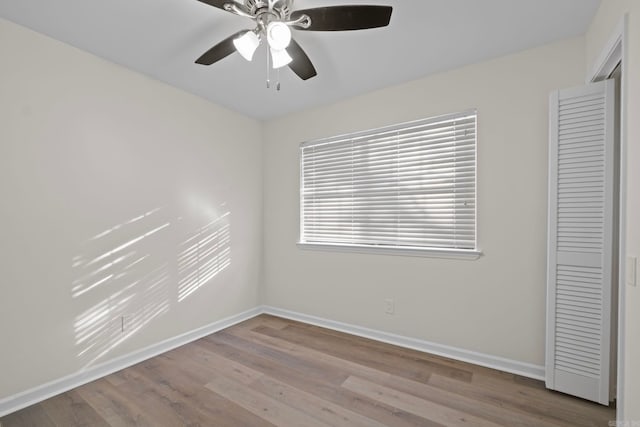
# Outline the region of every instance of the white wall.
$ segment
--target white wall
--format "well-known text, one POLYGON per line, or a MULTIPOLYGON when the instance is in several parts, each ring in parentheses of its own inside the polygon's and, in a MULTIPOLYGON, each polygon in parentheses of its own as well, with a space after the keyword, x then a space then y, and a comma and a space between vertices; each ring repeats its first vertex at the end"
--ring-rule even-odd
MULTIPOLYGON (((588 72, 592 69, 601 53, 621 22, 625 13, 629 13, 626 61, 624 65, 626 77, 626 90, 623 95, 626 108, 626 174, 627 193, 622 196, 626 201, 627 228, 625 232, 627 256, 640 257, 640 224, 637 219, 640 218, 640 193, 637 186, 640 180, 640 120, 640 30, 640 3, 636 0, 604 0, 586 36, 587 60, 588 72)), ((623 407, 625 420, 640 421, 640 314, 640 290, 636 287, 626 286, 625 317, 624 322, 626 326, 625 337, 623 407)))
POLYGON ((552 89, 582 84, 584 77, 584 39, 577 38, 448 72, 372 93, 327 107, 291 115, 266 125, 264 154, 265 232, 265 283, 267 304, 322 317, 538 365, 544 365, 546 258, 548 95, 552 89), (485 255, 477 261, 451 260, 301 250, 295 246, 298 236, 299 171, 298 146, 303 141, 474 108, 478 108, 478 212, 479 244, 485 255), (396 315, 384 315, 384 298, 396 299, 396 315))
MULTIPOLYGON (((0 19, 0 203, 0 399, 251 308, 257 306, 262 243, 261 124, 6 21, 0 19), (188 276, 180 255, 186 248, 184 242, 195 235, 202 226, 219 218, 208 230, 220 247, 210 255, 201 253, 200 267, 206 268, 208 260, 217 264, 219 270, 205 285, 188 276), (139 329, 121 343, 120 314, 127 315, 127 333, 139 329), (230 232, 230 243, 225 243, 224 234, 230 232)), ((201 271, 200 279, 206 279, 207 271, 201 271)))

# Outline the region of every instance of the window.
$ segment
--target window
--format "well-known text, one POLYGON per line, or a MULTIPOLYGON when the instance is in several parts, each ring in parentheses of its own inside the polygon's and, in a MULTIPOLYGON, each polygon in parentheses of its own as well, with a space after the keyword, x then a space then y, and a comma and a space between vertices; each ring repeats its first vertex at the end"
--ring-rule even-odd
POLYGON ((301 144, 300 244, 327 247, 441 253, 478 254, 476 244, 476 110, 438 117, 301 144))

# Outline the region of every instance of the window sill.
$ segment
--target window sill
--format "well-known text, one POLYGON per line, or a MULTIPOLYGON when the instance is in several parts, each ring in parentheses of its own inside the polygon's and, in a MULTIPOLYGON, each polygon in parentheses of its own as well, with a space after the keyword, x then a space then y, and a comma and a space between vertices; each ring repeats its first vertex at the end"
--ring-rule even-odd
POLYGON ((408 247, 378 247, 359 245, 327 244, 298 242, 297 245, 300 249, 335 252, 363 253, 384 255, 407 256, 452 259, 475 260, 479 259, 482 255, 481 250, 431 249, 420 249, 408 247))

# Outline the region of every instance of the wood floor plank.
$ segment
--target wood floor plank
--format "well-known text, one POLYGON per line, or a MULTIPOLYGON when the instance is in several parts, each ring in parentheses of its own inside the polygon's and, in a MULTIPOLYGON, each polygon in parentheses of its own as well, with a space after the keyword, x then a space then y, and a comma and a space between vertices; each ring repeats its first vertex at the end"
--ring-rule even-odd
POLYGON ((307 427, 331 427, 323 422, 290 406, 268 396, 254 390, 250 387, 246 385, 226 378, 222 376, 218 376, 211 381, 206 386, 207 388, 237 403, 244 408, 257 415, 278 426, 286 427, 290 426, 307 427))
POLYGON ((384 424, 355 412, 314 395, 293 387, 267 376, 265 376, 253 382, 252 387, 271 397, 296 408, 334 427, 384 427, 384 424))
MULTIPOLYGON (((521 377, 515 376, 517 380, 506 382, 500 378, 478 374, 474 374, 472 383, 486 389, 495 390, 499 392, 507 391, 510 395, 517 396, 532 402, 537 402, 542 405, 548 400, 549 392, 541 382, 531 380, 527 381, 521 377)), ((591 415, 590 418, 594 415, 602 415, 606 416, 610 413, 610 409, 604 406, 600 405, 593 407, 591 402, 584 400, 575 398, 568 395, 556 392, 552 392, 554 399, 546 403, 553 406, 557 409, 562 408, 572 420, 577 416, 584 413, 586 409, 590 408, 591 415)))
POLYGON ((377 383, 379 384, 404 393, 410 394, 422 399, 481 418, 492 421, 498 424, 511 427, 557 427, 558 424, 548 421, 542 417, 533 415, 513 408, 507 408, 498 404, 491 404, 475 400, 462 394, 439 389, 428 384, 421 383, 390 375, 386 379, 382 379, 377 383))
POLYGON ((214 352, 208 351, 199 346, 193 346, 183 349, 177 360, 189 359, 189 364, 183 364, 184 368, 195 370, 200 376, 205 385, 209 378, 219 375, 221 367, 227 375, 233 375, 234 379, 245 384, 250 384, 260 377, 264 375, 264 373, 223 357, 214 352))
POLYGON ((236 403, 206 388, 205 384, 209 381, 209 376, 203 376, 200 366, 188 359, 183 359, 174 355, 171 357, 158 357, 148 361, 136 368, 138 372, 155 382, 160 391, 174 398, 182 411, 189 412, 195 411, 205 419, 200 425, 205 426, 227 427, 237 426, 270 427, 274 425, 246 410, 236 403), (170 372, 170 380, 165 372, 170 372))
POLYGON ((229 333, 248 340, 256 342, 274 349, 282 351, 292 356, 300 359, 328 365, 333 369, 338 369, 353 374, 357 374, 369 378, 373 376, 384 376, 388 375, 387 373, 364 365, 347 360, 301 345, 279 338, 273 336, 274 330, 270 328, 258 328, 258 330, 242 328, 237 328, 229 331, 229 333))
POLYGON ((438 422, 444 425, 454 427, 499 427, 501 426, 490 421, 431 402, 366 380, 351 376, 344 382, 343 387, 353 391, 388 404, 415 414, 432 421, 438 422))
POLYGON ((148 390, 170 408, 184 421, 184 425, 205 425, 208 419, 207 415, 199 411, 197 408, 189 404, 198 400, 194 398, 198 392, 195 390, 191 393, 178 390, 176 385, 169 379, 158 381, 155 380, 156 376, 151 377, 146 375, 139 365, 117 373, 121 386, 125 381, 136 394, 148 390))
POLYGON ((411 380, 384 372, 342 359, 273 337, 248 328, 234 328, 230 333, 285 351, 294 356, 303 359, 321 361, 330 365, 335 368, 340 367, 355 375, 402 392, 412 394, 417 397, 474 415, 504 425, 515 427, 557 427, 556 423, 548 422, 540 417, 532 416, 524 412, 478 401, 462 395, 439 389, 422 382, 411 380))
POLYGON ((294 324, 278 331, 263 327, 254 329, 261 333, 306 346, 313 349, 364 365, 410 379, 426 380, 433 371, 463 381, 471 381, 472 372, 426 360, 412 358, 390 354, 387 346, 381 346, 377 342, 378 350, 365 345, 352 343, 346 336, 339 336, 332 334, 326 334, 315 329, 302 328, 294 324))
POLYGON ((258 316, 236 325, 243 328, 252 328, 258 326, 267 326, 274 329, 282 329, 287 326, 291 325, 291 321, 286 319, 270 315, 264 314, 265 315, 258 316))
POLYGON ((180 426, 192 424, 190 419, 183 417, 182 411, 176 411, 172 405, 171 401, 166 399, 158 390, 156 386, 149 386, 143 383, 137 382, 131 378, 116 389, 120 395, 127 395, 129 404, 135 404, 153 424, 158 425, 166 424, 170 425, 180 426))
POLYGON ((149 381, 141 374, 134 369, 128 369, 115 375, 121 380, 120 384, 117 388, 120 393, 129 396, 130 400, 139 407, 154 414, 153 419, 167 424, 184 426, 191 425, 198 425, 206 419, 195 411, 191 411, 189 406, 184 404, 186 399, 181 396, 174 393, 167 393, 167 391, 162 385, 149 381))
POLYGON ((136 426, 153 427, 155 423, 151 416, 131 401, 131 397, 121 393, 107 381, 103 379, 82 386, 76 390, 84 400, 88 402, 101 417, 109 424, 113 426, 136 426))
POLYGON ((584 402, 575 398, 571 398, 574 402, 582 402, 586 404, 581 407, 581 411, 576 412, 569 407, 565 407, 561 402, 563 396, 558 393, 547 390, 547 396, 543 399, 530 399, 527 393, 514 392, 511 388, 512 381, 505 381, 502 388, 490 387, 473 383, 462 384, 442 376, 434 375, 428 380, 429 384, 441 389, 463 394, 479 402, 485 402, 524 412, 534 416, 543 418, 549 422, 564 426, 591 427, 606 426, 609 420, 615 419, 615 410, 589 402, 584 402))
POLYGON ((207 340, 230 345, 249 353, 258 354, 262 357, 286 366, 287 370, 294 371, 308 378, 313 377, 329 383, 339 385, 349 376, 344 370, 336 369, 328 369, 324 366, 316 362, 309 362, 289 355, 285 352, 267 347, 259 343, 254 342, 238 337, 226 332, 222 332, 209 337, 207 340))
POLYGON ((434 422, 429 422, 415 415, 391 406, 376 401, 345 389, 339 386, 345 378, 338 384, 334 384, 334 380, 328 382, 312 375, 306 377, 304 371, 297 371, 293 369, 289 369, 288 365, 264 355, 251 354, 243 349, 215 340, 212 335, 209 339, 196 342, 214 352, 265 373, 291 386, 318 396, 323 399, 348 408, 355 412, 394 427, 442 427, 442 425, 434 422))
POLYGON ((1 418, 0 426, 74 427, 167 426, 264 427, 304 425, 346 427, 432 427, 455 426, 554 427, 587 427, 606 426, 615 416, 615 409, 547 390, 542 382, 449 359, 272 316, 260 315, 222 331, 173 350, 126 369, 1 418))
POLYGON ((75 427, 109 427, 109 424, 98 414, 96 410, 87 403, 76 390, 69 391, 69 392, 56 396, 41 403, 41 406, 51 419, 56 420, 55 423, 60 426, 75 427))
POLYGON ((259 371, 232 360, 211 352, 206 353, 206 358, 203 358, 203 352, 192 352, 190 355, 195 363, 208 364, 208 368, 206 373, 202 373, 204 378, 208 379, 222 375, 246 385, 254 384, 258 380, 267 374, 259 371))
POLYGON ((39 403, 22 410, 6 416, 0 419, 0 427, 58 427, 45 411, 39 403))
POLYGON ((324 334, 331 335, 351 342, 358 346, 374 351, 381 351, 393 357, 430 363, 434 363, 439 367, 448 367, 464 371, 482 372, 486 370, 491 372, 495 372, 495 370, 440 356, 408 348, 390 345, 384 345, 381 347, 382 342, 363 337, 356 336, 339 331, 325 328, 318 326, 290 320, 290 325, 313 332, 318 332, 324 334))
POLYGON ((217 355, 210 355, 210 360, 217 369, 217 375, 226 377, 241 383, 270 397, 310 415, 334 427, 384 427, 384 425, 372 419, 353 412, 348 409, 286 384, 234 361, 217 355))

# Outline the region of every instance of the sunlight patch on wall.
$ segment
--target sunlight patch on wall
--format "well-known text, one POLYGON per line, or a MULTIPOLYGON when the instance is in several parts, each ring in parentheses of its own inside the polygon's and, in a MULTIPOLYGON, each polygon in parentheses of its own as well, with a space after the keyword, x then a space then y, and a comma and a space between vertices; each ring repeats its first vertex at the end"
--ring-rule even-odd
POLYGON ((161 250, 168 245, 162 243, 170 238, 169 230, 172 223, 163 209, 157 208, 123 222, 96 235, 85 242, 82 252, 73 258, 72 265, 75 279, 72 283, 71 294, 78 307, 91 307, 81 311, 75 319, 73 326, 78 355, 85 367, 92 365, 156 318, 170 309, 170 267, 171 255, 161 250))
POLYGON ((104 231, 91 238, 86 246, 85 253, 75 256, 72 263, 73 270, 84 272, 73 281, 72 293, 73 297, 77 297, 95 288, 114 276, 111 272, 119 268, 121 264, 137 254, 134 250, 124 251, 144 239, 171 225, 167 222, 141 234, 103 252, 99 252, 97 256, 91 257, 92 249, 101 247, 103 241, 109 241, 108 237, 116 237, 116 242, 121 238, 114 236, 119 230, 122 235, 128 234, 128 230, 135 230, 134 226, 136 222, 149 218, 161 210, 158 208, 104 231))
POLYGON ((209 282, 231 264, 231 257, 230 212, 226 212, 188 236, 179 246, 178 263, 178 301, 182 301, 209 282))
POLYGON ((169 307, 168 279, 167 266, 163 265, 155 270, 132 283, 84 312, 77 317, 74 326, 76 337, 76 344, 79 348, 78 355, 83 362, 85 368, 91 365, 123 342, 157 317, 168 311, 169 307))

